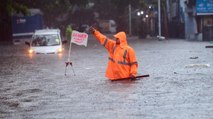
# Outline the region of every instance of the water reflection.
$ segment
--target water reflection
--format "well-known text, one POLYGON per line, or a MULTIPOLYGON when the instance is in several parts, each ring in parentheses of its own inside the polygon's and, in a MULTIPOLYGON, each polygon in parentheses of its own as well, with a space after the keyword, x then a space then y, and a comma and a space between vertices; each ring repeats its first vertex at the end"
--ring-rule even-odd
POLYGON ((48 56, 57 55, 58 59, 61 60, 63 59, 64 55, 63 53, 51 54, 40 54, 30 53, 26 53, 27 57, 30 57, 28 58, 32 59, 36 56, 34 55, 47 55, 48 56))
POLYGON ((27 53, 27 54, 30 59, 34 59, 33 58, 35 54, 31 53, 27 53))
POLYGON ((60 60, 63 59, 63 53, 58 53, 58 57, 60 60))

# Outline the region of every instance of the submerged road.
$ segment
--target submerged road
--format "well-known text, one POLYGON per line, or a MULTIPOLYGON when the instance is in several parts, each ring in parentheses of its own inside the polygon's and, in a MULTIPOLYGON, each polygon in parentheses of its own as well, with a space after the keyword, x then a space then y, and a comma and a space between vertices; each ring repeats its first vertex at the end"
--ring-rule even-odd
POLYGON ((47 54, 49 55, 40 54, 28 55, 26 46, 22 44, 18 45, 12 45, 0 46, 1 51, 0 56, 0 118, 5 119, 143 119, 208 119, 212 119, 213 115, 213 48, 204 48, 210 42, 198 42, 174 39, 161 41, 150 39, 139 39, 136 37, 128 37, 128 42, 135 50, 139 65, 139 74, 149 74, 150 77, 134 81, 125 81, 111 82, 104 76, 107 63, 107 51, 90 35, 87 47, 72 45, 71 58, 76 75, 74 76, 71 67, 67 67, 67 76, 64 75, 65 65, 64 61, 67 61, 67 53, 69 44, 66 44, 64 53, 60 54, 47 54))

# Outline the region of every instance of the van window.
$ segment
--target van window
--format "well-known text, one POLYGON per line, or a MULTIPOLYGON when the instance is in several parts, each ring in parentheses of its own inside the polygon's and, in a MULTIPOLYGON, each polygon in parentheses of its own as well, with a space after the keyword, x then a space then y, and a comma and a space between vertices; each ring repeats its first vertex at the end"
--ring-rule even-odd
POLYGON ((117 26, 116 23, 111 23, 111 27, 116 27, 117 26))
POLYGON ((50 34, 46 35, 37 35, 33 36, 32 45, 33 46, 53 46, 60 45, 60 43, 59 36, 55 34, 50 34))

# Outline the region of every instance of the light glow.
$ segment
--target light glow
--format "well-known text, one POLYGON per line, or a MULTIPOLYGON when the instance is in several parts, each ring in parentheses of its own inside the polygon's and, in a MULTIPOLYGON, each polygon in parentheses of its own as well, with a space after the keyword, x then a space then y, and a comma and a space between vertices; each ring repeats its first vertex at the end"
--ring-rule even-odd
POLYGON ((139 12, 136 14, 139 16, 142 14, 139 12))
POLYGON ((63 50, 63 48, 59 48, 58 51, 58 53, 61 53, 63 50))
POLYGON ((28 52, 31 54, 33 53, 33 50, 31 49, 30 48, 28 52))

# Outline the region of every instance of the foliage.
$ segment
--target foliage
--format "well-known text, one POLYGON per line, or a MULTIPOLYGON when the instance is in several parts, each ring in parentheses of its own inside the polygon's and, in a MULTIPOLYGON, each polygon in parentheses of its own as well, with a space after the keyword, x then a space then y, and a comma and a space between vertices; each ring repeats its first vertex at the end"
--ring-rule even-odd
POLYGON ((0 7, 0 27, 1 25, 0 30, 0 41, 12 43, 12 28, 11 15, 14 13, 22 13, 26 15, 26 14, 30 14, 29 13, 26 6, 18 3, 16 1, 10 0, 5 0, 1 2, 0 7))
POLYGON ((29 14, 29 12, 27 8, 28 7, 22 4, 17 3, 16 1, 10 0, 5 0, 4 2, 0 4, 1 15, 4 15, 2 14, 9 16, 10 16, 14 13, 22 13, 26 15, 27 14, 29 14))

